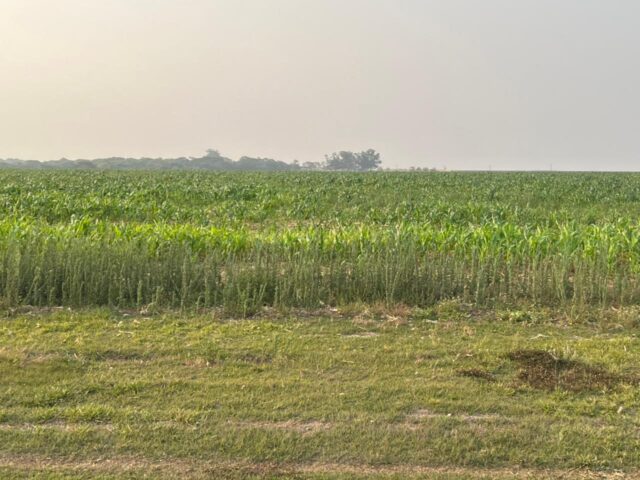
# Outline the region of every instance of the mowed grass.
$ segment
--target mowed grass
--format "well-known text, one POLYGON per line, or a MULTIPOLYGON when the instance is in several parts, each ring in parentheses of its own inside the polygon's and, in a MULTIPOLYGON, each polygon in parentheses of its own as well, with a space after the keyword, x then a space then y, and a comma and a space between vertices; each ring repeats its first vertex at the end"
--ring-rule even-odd
POLYGON ((447 302, 427 311, 406 310, 375 315, 365 311, 314 316, 293 314, 244 320, 217 318, 213 313, 191 314, 169 313, 148 317, 111 310, 73 311, 67 310, 25 311, 0 319, 0 478, 318 478, 616 478, 640 473, 640 345, 635 311, 591 311, 578 325, 547 311, 474 310, 458 302, 447 302), (536 384, 540 372, 556 380, 536 384), (522 359, 541 357, 544 361, 529 366, 522 359))

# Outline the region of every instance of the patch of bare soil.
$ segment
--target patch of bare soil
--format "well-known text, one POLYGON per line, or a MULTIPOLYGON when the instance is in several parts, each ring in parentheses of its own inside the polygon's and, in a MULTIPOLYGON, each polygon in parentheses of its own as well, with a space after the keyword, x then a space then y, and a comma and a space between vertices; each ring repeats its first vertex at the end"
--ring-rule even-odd
POLYGON ((508 358, 517 363, 519 367, 518 378, 521 382, 533 388, 549 391, 559 389, 575 392, 609 390, 623 383, 630 383, 632 379, 615 374, 600 366, 592 365, 581 361, 557 357, 547 351, 539 350, 518 350, 508 354, 508 358))

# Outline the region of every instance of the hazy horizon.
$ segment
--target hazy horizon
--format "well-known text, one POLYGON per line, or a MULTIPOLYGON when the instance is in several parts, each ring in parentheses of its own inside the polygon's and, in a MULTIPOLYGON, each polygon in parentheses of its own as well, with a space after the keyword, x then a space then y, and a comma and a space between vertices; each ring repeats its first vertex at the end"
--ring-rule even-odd
POLYGON ((331 151, 374 148, 383 154, 384 168, 432 167, 456 170, 640 170, 640 138, 634 128, 640 114, 640 31, 637 27, 640 4, 631 0, 484 0, 268 0, 92 0, 0 0, 0 157, 45 160, 67 158, 200 156, 210 147, 229 157, 260 156, 286 161, 321 161, 331 151))

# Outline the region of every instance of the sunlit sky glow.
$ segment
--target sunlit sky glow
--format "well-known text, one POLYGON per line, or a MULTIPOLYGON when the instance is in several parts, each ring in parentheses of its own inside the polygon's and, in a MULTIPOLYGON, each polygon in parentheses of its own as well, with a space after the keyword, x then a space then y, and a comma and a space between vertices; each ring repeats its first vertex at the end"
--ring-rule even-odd
POLYGON ((640 170, 640 2, 634 0, 41 0, 0 0, 0 158, 46 159, 121 156, 195 156, 212 147, 233 158, 246 155, 315 162, 333 150, 379 149, 387 167, 423 166, 456 169, 640 170))

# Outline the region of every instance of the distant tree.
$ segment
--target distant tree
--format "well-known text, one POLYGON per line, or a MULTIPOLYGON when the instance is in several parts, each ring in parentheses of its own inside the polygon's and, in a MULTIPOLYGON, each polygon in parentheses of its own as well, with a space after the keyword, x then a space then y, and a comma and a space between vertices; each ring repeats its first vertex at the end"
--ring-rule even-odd
POLYGON ((312 171, 322 170, 324 166, 323 163, 319 162, 313 162, 307 161, 302 164, 301 167, 303 170, 307 170, 312 171))
POLYGON ((205 157, 212 158, 220 158, 222 157, 218 150, 212 149, 208 149, 207 148, 205 157))
POLYGON ((325 169, 336 171, 369 171, 377 169, 381 164, 380 154, 370 148, 369 150, 358 153, 347 151, 342 151, 330 154, 325 156, 325 169))
POLYGON ((293 170, 295 167, 287 163, 268 158, 255 158, 244 156, 234 163, 234 169, 240 170, 259 171, 284 171, 293 170))
POLYGON ((216 150, 212 149, 208 149, 203 157, 192 157, 186 166, 186 168, 194 170, 233 170, 233 162, 231 159, 224 157, 216 150))
POLYGON ((379 168, 381 164, 381 155, 373 149, 369 149, 369 150, 356 154, 356 161, 359 171, 367 171, 374 170, 379 168))
POLYGON ((347 151, 342 151, 334 153, 325 156, 325 167, 327 170, 340 171, 351 171, 358 170, 357 160, 356 156, 353 152, 347 151))
POLYGON ((79 160, 75 161, 69 161, 71 165, 70 169, 71 168, 84 169, 94 169, 97 167, 91 161, 87 160, 79 160))

